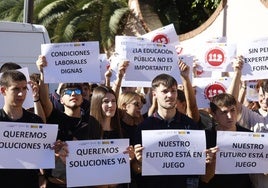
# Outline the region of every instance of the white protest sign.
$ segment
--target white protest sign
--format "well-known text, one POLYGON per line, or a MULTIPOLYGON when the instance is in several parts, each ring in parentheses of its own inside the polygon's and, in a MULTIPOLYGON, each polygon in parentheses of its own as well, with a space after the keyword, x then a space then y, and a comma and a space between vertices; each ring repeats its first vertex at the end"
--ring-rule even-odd
POLYGON ((58 125, 52 124, 23 123, 13 122, 0 122, 0 154, 1 158, 0 163, 0 168, 21 169, 28 169, 51 168, 55 168, 55 157, 54 150, 50 149, 56 140, 58 129, 58 125))
POLYGON ((142 37, 147 39, 151 41, 151 42, 158 43, 166 44, 174 46, 179 45, 179 38, 176 32, 175 28, 173 24, 169 24, 169 25, 162 27, 147 33, 143 35, 142 36, 142 37))
POLYGON ((223 77, 221 78, 194 78, 193 81, 193 85, 195 89, 196 93, 196 98, 198 107, 201 108, 208 108, 210 103, 210 99, 214 96, 221 93, 225 93, 231 82, 231 79, 233 78, 227 77, 223 77))
MULTIPOLYGON (((149 42, 149 40, 141 37, 127 36, 116 36, 115 39, 115 51, 117 52, 110 57, 111 61, 110 67, 112 70, 113 75, 117 75, 116 74, 118 71, 118 66, 120 62, 127 59, 126 55, 126 51, 127 45, 146 42, 149 42)), ((124 87, 151 87, 151 81, 138 81, 134 80, 134 81, 129 80, 125 80, 125 75, 122 80, 121 86, 124 87)), ((113 81, 117 78, 114 79, 112 76, 111 81, 113 81)))
POLYGON ((49 65, 44 68, 44 72, 45 76, 44 79, 45 83, 58 83, 63 82, 67 83, 74 82, 78 83, 81 82, 87 82, 100 83, 101 81, 100 71, 99 52, 99 43, 94 41, 95 42, 82 42, 64 43, 42 44, 41 49, 42 55, 45 55, 47 61, 49 65))
MULTIPOLYGON (((27 94, 25 100, 23 104, 23 108, 28 109, 34 106, 33 103, 33 97, 32 97, 33 95, 32 90, 30 85, 28 84, 27 86, 29 90, 27 90, 27 94)), ((31 81, 30 80, 28 69, 27 67, 24 67, 20 69, 16 69, 21 72, 25 75, 27 82, 31 81)), ((0 91, 0 108, 2 108, 4 104, 4 98, 2 94, 1 93, 0 91)), ((0 73, 0 78, 2 74, 3 73, 0 73)))
MULTIPOLYGON (((178 61, 180 61, 180 60, 189 66, 190 69, 189 74, 190 81, 192 81, 193 75, 193 70, 192 72, 193 67, 194 57, 192 55, 186 54, 184 55, 178 55, 178 61)), ((179 69, 178 71, 180 71, 179 69)))
MULTIPOLYGON (((124 86, 127 87, 151 87, 151 81, 130 81, 123 79, 121 86, 124 87, 124 86)), ((179 59, 181 60, 188 65, 189 65, 190 69, 189 77, 191 81, 192 79, 192 73, 191 69, 192 71, 193 56, 185 55, 179 55, 178 58, 179 59)), ((179 79, 175 79, 177 80, 178 84, 182 84, 181 81, 180 77, 179 79)), ((112 74, 114 74, 119 70, 117 69, 113 69, 115 73, 112 74)), ((178 70, 179 72, 179 69, 178 70)))
POLYGON ((268 173, 268 134, 266 133, 241 132, 234 131, 217 131, 217 146, 220 148, 216 155, 216 167, 215 174, 237 174, 250 173, 248 174, 257 173, 268 173))
POLYGON ((250 101, 258 101, 258 94, 257 87, 256 89, 257 83, 259 81, 255 80, 249 80, 244 82, 246 82, 246 98, 250 101))
POLYGON ((268 69, 267 63, 268 65, 268 54, 267 56, 268 50, 268 41, 264 41, 262 42, 251 42, 239 43, 237 47, 238 54, 244 56, 244 64, 243 66, 241 79, 244 80, 268 79, 267 71, 268 69))
MULTIPOLYGON (((100 70, 101 74, 100 72, 101 78, 101 84, 105 84, 105 72, 109 69, 110 65, 110 63, 108 59, 107 60, 107 56, 104 52, 104 54, 100 54, 99 56, 100 66, 100 70)), ((111 80, 115 80, 116 76, 115 74, 112 74, 112 76, 111 80)))
POLYGON ((181 82, 179 70, 178 65, 178 57, 174 47, 166 45, 159 44, 153 43, 146 42, 142 43, 131 44, 127 45, 126 53, 126 57, 130 62, 128 69, 126 71, 125 80, 132 81, 145 81, 149 82, 158 75, 163 73, 168 74, 172 76, 181 82))
POLYGON ((120 58, 124 60, 126 57, 126 51, 127 45, 139 43, 150 42, 148 39, 140 37, 130 36, 116 36, 115 39, 115 52, 117 52, 113 55, 119 58, 118 60, 120 60, 120 58))
POLYGON ((111 184, 128 183, 130 182, 130 168, 129 155, 123 153, 129 145, 129 139, 115 139, 111 140, 100 140, 68 141, 69 154, 66 160, 66 168, 67 186, 70 187, 111 184))
POLYGON ((196 51, 195 55, 198 60, 198 61, 205 71, 213 71, 228 72, 233 70, 231 62, 236 55, 236 46, 232 44, 222 43, 204 43, 203 45, 199 45, 199 47, 196 51))
POLYGON ((144 148, 143 152, 142 163, 142 176, 155 175, 167 175, 190 174, 205 174, 205 159, 206 157, 204 152, 206 147, 205 132, 202 130, 142 130, 142 143, 144 148))

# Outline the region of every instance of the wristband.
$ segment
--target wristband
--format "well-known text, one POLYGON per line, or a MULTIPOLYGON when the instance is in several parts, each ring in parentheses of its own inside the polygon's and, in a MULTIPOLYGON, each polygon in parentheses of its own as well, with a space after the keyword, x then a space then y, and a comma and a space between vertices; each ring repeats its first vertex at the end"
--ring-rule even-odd
POLYGON ((37 98, 39 99, 32 101, 35 102, 39 102, 40 100, 40 98, 37 98))

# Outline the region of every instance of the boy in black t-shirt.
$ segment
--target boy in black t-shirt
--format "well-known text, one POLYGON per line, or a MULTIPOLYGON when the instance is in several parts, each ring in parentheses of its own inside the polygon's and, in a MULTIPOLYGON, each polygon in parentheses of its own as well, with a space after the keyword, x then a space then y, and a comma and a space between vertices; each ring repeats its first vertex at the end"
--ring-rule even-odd
MULTIPOLYGON (((60 101, 64 108, 64 112, 55 108, 52 102, 49 97, 48 84, 44 84, 43 67, 47 66, 47 62, 45 56, 40 56, 36 62, 36 63, 41 75, 40 86, 40 99, 47 119, 47 123, 58 124, 58 132, 57 139, 63 141, 68 141, 76 139, 80 140, 81 134, 77 134, 78 130, 88 125, 89 113, 81 114, 81 105, 83 101, 82 90, 82 83, 64 83, 61 85, 59 93, 60 97, 60 101)), ((47 171, 48 180, 47 184, 47 188, 66 187, 66 172, 65 165, 61 159, 57 156, 55 169, 47 171)))
MULTIPOLYGON (((4 105, 2 109, 0 109, 0 121, 16 122, 37 123, 43 123, 42 118, 22 108, 22 106, 27 94, 27 83, 26 78, 24 74, 18 71, 14 70, 6 70, 1 76, 0 83, 1 93, 4 97, 4 105)), ((39 169, 0 169, 0 182, 7 187, 20 187, 35 188, 39 187, 38 177, 39 169)))

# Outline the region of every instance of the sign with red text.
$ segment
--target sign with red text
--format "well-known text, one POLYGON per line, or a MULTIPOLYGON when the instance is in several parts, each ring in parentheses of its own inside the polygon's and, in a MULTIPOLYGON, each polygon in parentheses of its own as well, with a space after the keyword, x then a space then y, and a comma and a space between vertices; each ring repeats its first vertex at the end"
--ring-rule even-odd
POLYGON ((94 185, 104 185, 111 184, 130 183, 130 167, 129 154, 125 152, 129 144, 129 139, 116 139, 110 140, 98 140, 68 141, 69 154, 66 160, 66 167, 67 187, 89 186, 94 185))
POLYGON ((239 43, 237 47, 238 54, 243 55, 244 57, 244 64, 243 66, 241 79, 244 80, 268 79, 267 69, 268 71, 268 41, 259 41, 257 42, 251 42, 239 43))
POLYGON ((75 83, 84 82, 89 82, 100 83, 101 81, 100 71, 99 50, 99 42, 74 42, 70 43, 63 43, 41 44, 41 53, 46 56, 46 61, 47 59, 48 65, 44 69, 44 83, 58 83, 62 82, 64 83, 77 82, 75 83))
POLYGON ((142 130, 142 141, 144 149, 142 155, 142 176, 159 175, 167 175, 190 174, 205 174, 205 160, 206 156, 204 152, 206 147, 205 132, 202 130, 142 130))
POLYGON ((232 71, 232 65, 231 63, 233 59, 236 55, 236 46, 231 44, 223 43, 206 43, 204 44, 199 46, 195 53, 197 61, 198 61, 205 71, 212 71, 227 72, 232 71))
POLYGON ((147 33, 141 36, 142 37, 147 39, 151 41, 152 42, 166 44, 174 46, 179 45, 179 38, 176 32, 175 28, 173 24, 169 24, 169 25, 162 27, 147 33))
POLYGON ((196 98, 198 107, 201 108, 208 108, 210 103, 210 99, 214 96, 221 93, 225 93, 231 82, 232 77, 222 77, 220 78, 194 78, 193 81, 193 85, 195 89, 196 93, 196 98))
POLYGON ((216 167, 215 174, 240 174, 247 173, 245 174, 263 173, 267 173, 268 165, 268 134, 266 133, 241 132, 236 131, 217 131, 217 146, 220 148, 216 155, 216 167))
POLYGON ((19 169, 28 169, 51 168, 55 168, 55 157, 54 150, 51 148, 56 140, 58 129, 58 125, 50 124, 25 123, 11 122, 0 122, 0 154, 1 158, 0 163, 0 168, 19 169))

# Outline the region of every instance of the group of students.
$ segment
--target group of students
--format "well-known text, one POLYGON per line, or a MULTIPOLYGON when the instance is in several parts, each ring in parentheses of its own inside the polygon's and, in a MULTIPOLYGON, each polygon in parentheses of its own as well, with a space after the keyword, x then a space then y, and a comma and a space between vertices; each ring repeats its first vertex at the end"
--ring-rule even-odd
MULTIPOLYGON (((219 188, 223 187, 238 188, 253 188, 253 184, 258 188, 264 188, 266 184, 256 186, 256 175, 254 180, 250 174, 228 174, 223 175, 215 174, 216 153, 219 149, 216 145, 217 130, 226 131, 250 131, 251 127, 255 131, 266 131, 266 118, 241 105, 238 99, 238 87, 234 87, 241 84, 241 71, 243 64, 243 57, 238 57, 234 65, 234 77, 228 92, 216 95, 210 101, 210 112, 214 122, 212 126, 204 125, 201 114, 198 108, 193 88, 189 77, 190 67, 180 60, 178 64, 183 87, 183 93, 178 88, 178 84, 175 78, 167 74, 160 74, 153 79, 150 90, 151 104, 146 116, 141 112, 145 97, 133 90, 120 92, 122 79, 130 62, 124 61, 119 63, 117 80, 110 86, 111 71, 109 70, 105 73, 106 83, 95 87, 89 101, 82 96, 83 88, 83 83, 62 83, 59 88, 57 101, 63 105, 63 109, 58 108, 53 102, 49 93, 49 86, 44 81, 43 68, 49 64, 44 56, 39 56, 36 62, 40 75, 38 84, 32 83, 34 107, 34 113, 24 109, 22 106, 27 94, 27 81, 23 73, 13 69, 3 71, 0 81, 1 92, 4 97, 4 105, 0 112, 0 121, 27 122, 37 123, 58 124, 58 130, 57 141, 54 145, 56 160, 54 169, 25 170, 11 169, 0 169, 0 180, 8 187, 44 187, 51 188, 66 187, 66 168, 65 164, 68 153, 68 147, 64 141, 76 140, 107 139, 129 138, 130 144, 126 150, 129 155, 131 167, 131 182, 127 184, 92 186, 93 187, 114 187, 119 188, 123 187, 144 188, 156 187, 163 188, 219 188), (143 148, 141 130, 178 129, 200 130, 205 128, 207 142, 206 159, 206 175, 177 175, 141 176, 143 148), (83 102, 87 105, 82 106, 83 102)), ((266 98, 268 97, 268 84, 262 87, 266 98)), ((267 176, 259 174, 265 182, 267 176)))

